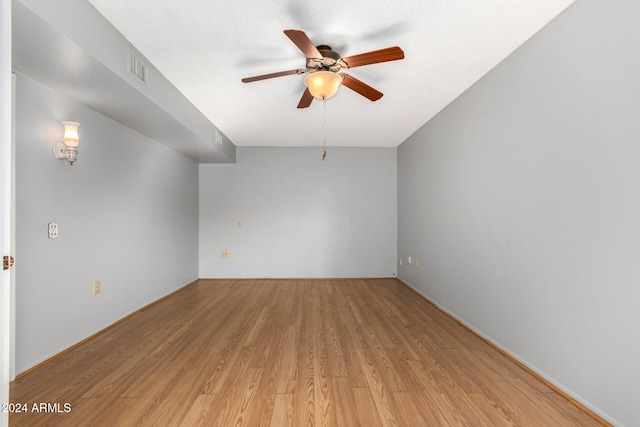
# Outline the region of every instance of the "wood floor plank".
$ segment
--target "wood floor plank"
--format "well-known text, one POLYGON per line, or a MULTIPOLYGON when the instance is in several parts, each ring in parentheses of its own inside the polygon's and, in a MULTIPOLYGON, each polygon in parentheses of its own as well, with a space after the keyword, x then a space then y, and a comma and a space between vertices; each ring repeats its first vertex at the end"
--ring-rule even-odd
POLYGON ((478 407, 491 421, 492 425, 496 426, 513 427, 523 425, 527 425, 523 420, 507 411, 493 399, 489 398, 482 393, 470 393, 469 397, 476 407, 478 407))
POLYGON ((287 349, 284 342, 287 340, 289 327, 281 323, 273 322, 269 332, 265 329, 264 336, 270 345, 265 346, 259 358, 260 362, 252 366, 263 368, 263 374, 254 399, 254 403, 245 425, 254 426, 266 426, 270 425, 274 410, 275 400, 279 384, 281 373, 285 371, 283 367, 285 361, 287 349))
POLYGON ((315 383, 314 372, 314 350, 312 345, 307 345, 299 351, 297 386, 295 392, 294 415, 294 425, 299 426, 314 426, 316 423, 315 383))
POLYGON ((324 323, 325 335, 328 357, 329 368, 332 376, 337 376, 339 377, 347 375, 347 370, 344 347, 339 330, 341 326, 340 318, 338 315, 339 309, 336 305, 336 285, 329 280, 326 292, 321 292, 321 303, 325 310, 325 314, 322 320, 324 323))
POLYGON ((298 351, 298 338, 299 330, 294 326, 288 325, 284 339, 282 351, 282 364, 278 376, 276 392, 280 394, 293 394, 295 391, 297 383, 297 373, 299 352, 298 351))
MULTIPOLYGON (((230 381, 234 380, 233 374, 244 368, 243 364, 248 364, 252 355, 247 351, 247 347, 242 347, 243 338, 252 325, 256 322, 260 312, 254 308, 259 305, 260 296, 258 292, 254 292, 249 296, 243 296, 241 307, 236 313, 229 317, 227 323, 224 327, 219 329, 222 333, 226 334, 217 347, 217 351, 220 357, 211 377, 208 380, 203 387, 202 393, 209 394, 222 394, 222 388, 230 381), (241 360, 243 363, 236 363, 241 360)), ((217 334, 214 334, 213 340, 217 334)))
POLYGON ((455 412, 460 414, 470 425, 491 427, 493 425, 490 418, 486 416, 484 412, 477 406, 473 402, 470 398, 468 393, 454 385, 448 383, 444 383, 443 386, 444 393, 455 408, 455 412))
POLYGON ((335 377, 331 378, 332 386, 334 393, 334 397, 336 417, 336 427, 357 427, 362 425, 358 417, 356 408, 357 408, 354 398, 353 387, 348 377, 344 376, 345 377, 335 377))
POLYGON ((391 390, 380 373, 380 364, 375 362, 375 352, 371 350, 359 349, 358 354, 360 358, 369 387, 368 388, 383 425, 395 426, 399 424, 399 414, 391 395, 391 390))
POLYGON ((424 425, 436 427, 443 426, 447 426, 451 425, 441 411, 453 407, 447 399, 437 392, 429 392, 417 382, 408 382, 408 394, 411 398, 415 406, 425 421, 424 425))
POLYGON ((241 396, 234 401, 234 406, 229 414, 233 415, 217 425, 224 426, 253 425, 259 425, 257 424, 251 424, 249 420, 254 407, 255 407, 254 403, 257 393, 258 387, 261 382, 264 371, 263 369, 255 369, 251 368, 248 373, 249 380, 241 396))
POLYGON ((276 394, 274 405, 273 415, 271 420, 270 427, 294 427, 293 420, 294 405, 295 403, 293 394, 276 394))
POLYGON ((330 378, 330 370, 328 350, 325 328, 326 324, 325 320, 326 316, 325 312, 328 307, 322 304, 322 299, 321 294, 326 293, 326 287, 321 285, 325 283, 316 284, 312 292, 313 304, 313 308, 314 340, 313 345, 315 353, 314 356, 314 381, 316 425, 336 425, 336 420, 335 407, 330 378))
POLYGON ((10 426, 229 426, 445 426, 536 426, 559 425, 595 426, 601 424, 406 286, 394 279, 367 279, 223 280, 201 280, 164 299, 11 384, 11 402, 70 403, 72 412, 11 413, 10 426))
MULTIPOLYGON (((368 348, 367 344, 363 344, 363 339, 362 335, 358 333, 357 323, 353 317, 353 320, 346 323, 340 323, 338 331, 341 343, 344 343, 342 348, 345 367, 353 387, 367 387, 368 384, 362 368, 358 354, 357 349, 361 347, 368 348)), ((347 306, 343 310, 351 312, 350 307, 347 306)))
MULTIPOLYGON (((423 361, 409 361, 413 375, 414 380, 418 382, 419 387, 412 389, 412 396, 422 403, 424 408, 429 408, 429 412, 434 418, 434 425, 471 426, 473 425, 464 415, 464 414, 457 410, 454 403, 445 391, 445 387, 442 380, 445 379, 434 371, 439 368, 429 366, 430 364, 423 361)), ((429 416, 425 416, 423 410, 423 415, 426 419, 429 416)))
POLYGON ((203 425, 204 419, 206 419, 209 413, 210 409, 218 398, 218 396, 214 394, 199 394, 193 402, 193 403, 189 408, 187 413, 179 425, 181 427, 194 427, 203 425))
POLYGON ((399 412, 400 418, 400 425, 408 427, 415 426, 425 426, 429 425, 417 409, 411 395, 407 392, 393 392, 392 395, 399 412))
POLYGON ((358 388, 353 389, 354 400, 360 426, 373 427, 385 427, 389 425, 397 425, 397 423, 388 424, 386 417, 381 416, 373 399, 369 388, 358 388))

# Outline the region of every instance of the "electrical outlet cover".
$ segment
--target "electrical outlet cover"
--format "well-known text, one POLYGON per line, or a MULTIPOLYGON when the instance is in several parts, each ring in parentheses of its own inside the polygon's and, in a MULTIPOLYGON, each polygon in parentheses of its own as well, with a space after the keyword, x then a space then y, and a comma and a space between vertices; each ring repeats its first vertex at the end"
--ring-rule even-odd
POLYGON ((51 239, 56 239, 58 236, 58 224, 54 222, 52 222, 48 224, 48 238, 51 239))
POLYGON ((222 258, 228 259, 233 257, 233 251, 223 251, 222 254, 222 258))

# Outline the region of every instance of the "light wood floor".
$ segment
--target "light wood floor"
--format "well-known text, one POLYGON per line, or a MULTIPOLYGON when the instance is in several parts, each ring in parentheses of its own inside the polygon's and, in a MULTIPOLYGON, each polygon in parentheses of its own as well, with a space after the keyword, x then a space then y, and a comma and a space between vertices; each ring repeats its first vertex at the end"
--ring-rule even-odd
POLYGON ((534 426, 601 425, 395 279, 366 280, 200 280, 11 384, 11 400, 15 403, 59 403, 61 412, 69 402, 71 412, 10 414, 10 425, 17 426, 279 426, 486 426, 503 425, 534 426))

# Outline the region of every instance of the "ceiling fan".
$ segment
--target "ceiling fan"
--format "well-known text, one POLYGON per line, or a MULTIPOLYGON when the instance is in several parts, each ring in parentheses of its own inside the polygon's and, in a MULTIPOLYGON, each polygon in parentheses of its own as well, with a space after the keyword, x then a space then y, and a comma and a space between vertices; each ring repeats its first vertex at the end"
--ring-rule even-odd
POLYGON ((384 94, 365 83, 339 70, 378 63, 399 60, 404 58, 404 52, 397 46, 346 57, 342 57, 326 45, 315 45, 302 30, 284 30, 285 35, 306 55, 306 67, 251 77, 243 78, 242 82, 247 83, 289 75, 309 73, 305 80, 306 89, 301 98, 297 108, 305 108, 309 107, 314 97, 321 99, 328 99, 334 95, 341 84, 356 92, 372 101, 380 99, 384 94))

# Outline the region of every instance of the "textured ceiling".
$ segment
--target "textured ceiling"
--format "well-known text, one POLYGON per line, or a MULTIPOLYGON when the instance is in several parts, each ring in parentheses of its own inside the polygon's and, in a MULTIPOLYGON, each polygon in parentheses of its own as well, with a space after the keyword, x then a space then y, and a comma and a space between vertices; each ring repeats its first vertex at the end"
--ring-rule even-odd
POLYGON ((310 108, 296 109, 297 104, 304 90, 303 75, 295 75, 245 84, 240 78, 304 67, 305 57, 283 33, 285 29, 302 29, 316 45, 328 44, 343 57, 397 45, 405 51, 404 60, 355 68, 348 73, 384 93, 380 101, 372 102, 343 86, 337 95, 326 102, 326 132, 328 146, 396 147, 574 1, 568 0, 411 0, 402 1, 358 0, 297 1, 291 0, 248 1, 173 0, 88 0, 198 108, 238 146, 320 146, 323 138, 323 101, 314 100, 310 108))

